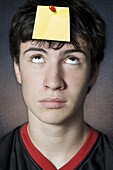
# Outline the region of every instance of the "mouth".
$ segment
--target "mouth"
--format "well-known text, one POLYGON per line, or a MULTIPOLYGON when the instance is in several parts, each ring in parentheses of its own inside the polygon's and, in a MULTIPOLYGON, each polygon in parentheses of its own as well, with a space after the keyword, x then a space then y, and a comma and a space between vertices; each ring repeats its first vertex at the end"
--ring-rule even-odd
POLYGON ((64 100, 64 99, 60 97, 55 98, 47 97, 49 98, 45 98, 39 101, 42 105, 44 107, 50 109, 59 109, 65 106, 66 104, 66 100, 64 100))

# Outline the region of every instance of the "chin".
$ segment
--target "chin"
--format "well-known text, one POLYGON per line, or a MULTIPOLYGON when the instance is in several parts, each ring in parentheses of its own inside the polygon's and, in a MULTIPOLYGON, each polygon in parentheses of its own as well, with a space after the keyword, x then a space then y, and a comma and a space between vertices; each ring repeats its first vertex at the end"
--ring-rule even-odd
POLYGON ((73 120, 75 114, 70 113, 69 115, 69 112, 64 111, 64 109, 51 109, 49 111, 43 112, 43 114, 41 115, 37 115, 37 118, 42 122, 47 124, 56 125, 62 125, 67 122, 71 119, 73 120))

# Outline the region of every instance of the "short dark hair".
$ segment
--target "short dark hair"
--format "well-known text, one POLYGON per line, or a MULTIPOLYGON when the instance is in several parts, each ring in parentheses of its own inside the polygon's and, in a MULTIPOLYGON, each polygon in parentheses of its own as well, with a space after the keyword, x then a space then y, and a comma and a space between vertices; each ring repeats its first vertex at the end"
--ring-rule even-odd
MULTIPOLYGON (((91 59, 92 62, 96 62, 100 64, 104 56, 105 38, 105 23, 100 14, 96 11, 84 1, 82 0, 33 0, 35 1, 30 1, 26 2, 23 6, 18 9, 13 18, 11 23, 9 36, 10 40, 10 50, 12 58, 17 62, 15 63, 19 63, 20 44, 21 42, 25 42, 29 40, 32 40, 32 35, 34 24, 37 6, 38 5, 45 5, 49 6, 49 5, 69 7, 70 9, 70 18, 71 38, 71 43, 78 48, 80 48, 78 41, 77 42, 78 37, 79 37, 84 40, 87 44, 90 51, 91 59)), ((59 42, 58 48, 62 46, 66 42, 59 42)), ((50 45, 48 46, 52 47, 52 41, 48 41, 50 45)))

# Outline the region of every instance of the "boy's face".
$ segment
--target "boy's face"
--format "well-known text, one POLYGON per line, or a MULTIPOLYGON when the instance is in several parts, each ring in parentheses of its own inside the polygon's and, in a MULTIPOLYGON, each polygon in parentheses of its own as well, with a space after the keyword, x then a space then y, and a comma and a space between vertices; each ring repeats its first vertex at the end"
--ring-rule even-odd
POLYGON ((33 43, 30 40, 25 43, 21 43, 20 48, 20 58, 19 67, 15 62, 15 70, 18 82, 22 85, 23 94, 26 104, 28 108, 28 112, 34 114, 37 118, 43 122, 53 124, 59 124, 67 120, 76 118, 77 114, 82 112, 83 104, 87 91, 89 84, 91 85, 90 77, 91 71, 91 64, 89 52, 86 45, 81 41, 81 51, 77 51, 72 44, 65 44, 62 48, 55 50, 51 48, 47 48, 48 43, 46 42, 44 46, 39 46, 39 44, 33 43))

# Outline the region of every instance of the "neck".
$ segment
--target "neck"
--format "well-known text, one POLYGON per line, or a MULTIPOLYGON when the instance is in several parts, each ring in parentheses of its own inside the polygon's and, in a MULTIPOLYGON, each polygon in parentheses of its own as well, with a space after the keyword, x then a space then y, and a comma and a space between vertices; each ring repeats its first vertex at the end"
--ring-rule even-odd
POLYGON ((34 115, 30 113, 29 114, 29 123, 27 127, 28 133, 29 136, 32 142, 39 151, 47 158, 58 168, 60 167, 70 160, 78 151, 85 141, 88 135, 89 131, 89 129, 84 122, 82 116, 75 120, 73 118, 71 121, 71 119, 66 122, 63 124, 58 125, 48 124, 41 121, 34 115))

